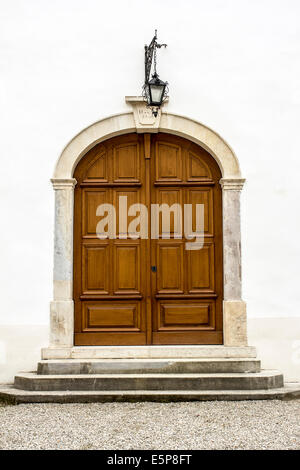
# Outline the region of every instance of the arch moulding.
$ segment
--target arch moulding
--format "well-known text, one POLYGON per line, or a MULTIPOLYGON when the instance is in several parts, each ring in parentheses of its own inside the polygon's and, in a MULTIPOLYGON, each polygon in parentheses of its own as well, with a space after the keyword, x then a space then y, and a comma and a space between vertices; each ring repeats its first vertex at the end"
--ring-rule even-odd
MULTIPOLYGON (((224 346, 220 346, 223 356, 254 356, 253 348, 247 347, 246 306, 241 297, 240 213, 240 192, 245 181, 241 176, 238 159, 231 148, 216 132, 196 121, 176 114, 160 111, 155 119, 152 115, 151 110, 147 109, 141 97, 127 97, 125 101, 132 106, 132 111, 108 117, 93 124, 80 132, 65 147, 56 164, 52 182, 55 193, 55 231, 54 254, 53 297, 50 309, 50 347, 42 350, 43 359, 86 357, 106 357, 113 348, 109 347, 74 347, 73 271, 73 198, 76 181, 73 176, 77 164, 87 151, 100 142, 112 137, 132 132, 147 133, 163 132, 173 134, 192 141, 207 150, 217 162, 222 174, 221 184, 223 195, 224 299, 223 305, 224 329, 224 346)), ((205 356, 208 347, 194 346, 186 349, 188 355, 205 356)), ((135 356, 139 350, 135 348, 127 348, 126 357, 135 356)), ((147 346, 147 355, 153 354, 148 350, 154 347, 147 346)), ((114 347, 113 356, 115 358, 116 352, 114 347)))
POLYGON ((166 112, 160 112, 157 118, 154 118, 139 97, 128 97, 127 102, 132 104, 134 109, 133 112, 117 114, 103 119, 91 125, 83 130, 72 139, 63 150, 56 164, 53 179, 68 179, 73 177, 76 166, 84 154, 94 146, 102 141, 112 137, 132 132, 164 132, 177 135, 192 141, 204 148, 214 157, 220 167, 223 178, 236 180, 241 179, 240 169, 238 160, 232 149, 216 132, 204 125, 196 121, 186 117, 166 112))

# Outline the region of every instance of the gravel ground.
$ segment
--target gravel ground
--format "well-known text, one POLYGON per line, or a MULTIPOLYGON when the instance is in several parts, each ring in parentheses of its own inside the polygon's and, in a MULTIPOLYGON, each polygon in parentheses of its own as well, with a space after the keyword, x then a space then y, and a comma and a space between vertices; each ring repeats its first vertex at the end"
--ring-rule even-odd
POLYGON ((136 449, 180 449, 184 450, 197 449, 300 449, 300 400, 286 402, 278 401, 205 402, 179 403, 138 403, 76 404, 34 404, 0 407, 0 449, 136 449))

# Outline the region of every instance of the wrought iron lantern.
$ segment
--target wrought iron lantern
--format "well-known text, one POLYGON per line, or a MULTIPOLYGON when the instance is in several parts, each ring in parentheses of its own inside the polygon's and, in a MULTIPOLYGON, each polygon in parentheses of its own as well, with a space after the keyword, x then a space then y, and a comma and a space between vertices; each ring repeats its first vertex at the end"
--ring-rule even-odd
POLYGON ((163 81, 160 79, 156 69, 157 62, 156 53, 156 48, 166 47, 166 44, 157 44, 157 30, 155 30, 155 34, 149 46, 145 45, 145 82, 143 88, 143 96, 148 105, 152 110, 153 115, 156 117, 159 109, 163 102, 166 100, 168 91, 168 83, 163 81), (153 72, 152 77, 149 81, 152 65, 153 61, 153 72))

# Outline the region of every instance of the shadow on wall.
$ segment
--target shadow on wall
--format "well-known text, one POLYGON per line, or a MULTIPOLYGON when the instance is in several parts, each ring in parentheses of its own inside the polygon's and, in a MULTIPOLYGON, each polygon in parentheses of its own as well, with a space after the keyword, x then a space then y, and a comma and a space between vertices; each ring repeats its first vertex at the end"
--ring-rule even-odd
POLYGON ((249 345, 256 347, 258 358, 261 359, 262 368, 267 369, 277 369, 284 373, 284 378, 286 382, 300 382, 300 317, 290 317, 288 318, 248 318, 248 339, 249 345))
POLYGON ((0 383, 12 383, 16 374, 21 371, 36 371, 37 363, 41 358, 41 347, 47 347, 49 342, 49 327, 46 325, 26 325, 16 326, 12 325, 6 326, 0 325, 0 383))

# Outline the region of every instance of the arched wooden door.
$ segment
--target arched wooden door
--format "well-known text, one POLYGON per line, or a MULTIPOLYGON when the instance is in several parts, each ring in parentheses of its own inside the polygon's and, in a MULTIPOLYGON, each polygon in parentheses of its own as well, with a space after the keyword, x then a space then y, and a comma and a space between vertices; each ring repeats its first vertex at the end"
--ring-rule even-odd
MULTIPOLYGON (((222 256, 222 200, 219 182, 221 174, 216 162, 205 150, 189 141, 169 134, 137 134, 133 133, 111 139, 97 145, 82 158, 75 171, 76 180, 74 218, 74 291, 75 313, 75 345, 133 345, 156 344, 222 344, 223 261, 222 256), (171 206, 176 203, 182 207, 181 219, 184 230, 184 204, 191 204, 193 209, 193 230, 195 230, 195 213, 196 203, 204 205, 204 243, 202 249, 186 250, 186 238, 174 238, 175 216, 171 211, 170 226, 170 238, 165 238, 160 213, 156 238, 151 238, 152 221, 150 206, 156 204, 167 204, 171 206), (120 212, 127 212, 119 196, 127 196, 127 210, 133 204, 144 204, 148 209, 148 238, 144 238, 145 232, 137 238, 133 238, 130 224, 139 213, 133 207, 126 220, 126 227, 119 223, 120 212), (102 219, 96 209, 102 204, 110 204, 115 208, 116 220, 116 238, 99 239, 97 235, 97 225, 102 219)), ((140 232, 141 224, 135 228, 140 232)))

